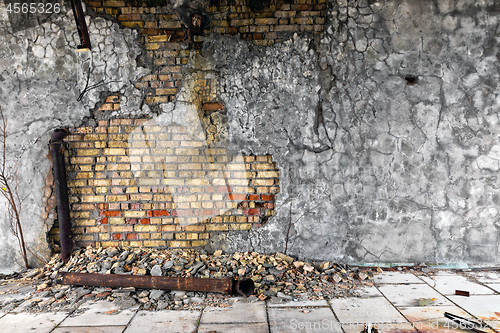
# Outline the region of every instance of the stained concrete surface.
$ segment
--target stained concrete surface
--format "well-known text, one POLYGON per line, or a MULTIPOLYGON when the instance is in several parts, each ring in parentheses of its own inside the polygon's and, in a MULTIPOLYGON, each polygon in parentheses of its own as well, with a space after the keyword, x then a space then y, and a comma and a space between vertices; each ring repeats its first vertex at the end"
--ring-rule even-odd
MULTIPOLYGON (((468 297, 452 295, 443 296, 449 305, 441 305, 439 301, 421 306, 413 305, 418 299, 429 297, 427 291, 417 292, 425 286, 439 293, 427 279, 422 279, 422 274, 414 275, 410 273, 391 274, 386 272, 381 274, 391 279, 391 283, 377 284, 373 286, 378 292, 367 297, 360 293, 361 296, 341 299, 313 300, 303 303, 293 301, 276 306, 272 302, 260 301, 249 303, 243 298, 233 298, 228 306, 216 309, 208 306, 201 310, 180 311, 164 310, 154 312, 133 308, 120 311, 112 302, 102 301, 88 301, 71 313, 56 313, 32 314, 28 312, 0 314, 0 331, 15 331, 20 333, 36 331, 44 333, 83 332, 93 333, 172 332, 299 332, 320 332, 359 333, 365 325, 375 325, 380 333, 393 332, 439 332, 468 332, 457 324, 443 317, 445 312, 451 313, 474 321, 485 320, 488 325, 479 329, 485 332, 492 333, 499 330, 500 293, 496 292, 490 295, 476 295, 468 297), (391 292, 402 286, 416 290, 416 293, 403 293, 399 304, 392 301, 391 292), (407 282, 410 280, 419 280, 424 283, 407 282)), ((486 285, 474 279, 474 272, 456 273, 450 271, 447 275, 459 279, 463 277, 470 279, 471 287, 477 288, 486 285)))

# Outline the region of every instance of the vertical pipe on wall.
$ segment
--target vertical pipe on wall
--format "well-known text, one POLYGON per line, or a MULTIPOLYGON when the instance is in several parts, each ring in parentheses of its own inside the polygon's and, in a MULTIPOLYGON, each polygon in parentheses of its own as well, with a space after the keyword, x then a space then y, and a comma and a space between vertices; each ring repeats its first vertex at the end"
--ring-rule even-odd
POLYGON ((56 129, 52 135, 49 146, 52 160, 54 180, 55 189, 57 204, 57 214, 60 237, 61 257, 63 262, 67 262, 71 253, 73 245, 71 230, 71 226, 69 210, 69 204, 67 183, 66 176, 66 171, 63 153, 63 140, 70 132, 66 129, 56 129))

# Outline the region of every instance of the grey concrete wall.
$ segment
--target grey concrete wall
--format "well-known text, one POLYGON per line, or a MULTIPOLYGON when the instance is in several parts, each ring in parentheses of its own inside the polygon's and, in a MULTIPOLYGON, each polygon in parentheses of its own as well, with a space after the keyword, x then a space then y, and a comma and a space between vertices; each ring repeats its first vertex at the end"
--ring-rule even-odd
MULTIPOLYGON (((148 112, 147 106, 140 108, 142 97, 132 84, 147 73, 147 69, 137 66, 136 59, 142 52, 136 31, 122 28, 117 24, 102 18, 87 19, 89 30, 95 50, 92 54, 75 52, 79 41, 73 14, 67 6, 63 6, 60 14, 54 15, 46 22, 27 29, 14 30, 4 4, 0 1, 0 106, 7 121, 7 165, 16 170, 19 183, 19 194, 24 200, 21 217, 28 247, 42 257, 50 257, 41 216, 43 189, 46 176, 50 169, 50 162, 47 157, 49 140, 54 129, 61 127, 74 127, 86 123, 91 125, 90 112, 102 100, 101 93, 114 92, 126 95, 123 113, 130 116, 148 112), (104 80, 103 85, 86 93, 81 100, 76 101, 85 86, 89 67, 91 71, 89 86, 104 80)), ((7 201, 0 196, 0 272, 8 272, 22 268, 23 262, 19 255, 19 246, 11 230, 7 215, 7 201)), ((37 265, 37 260, 30 254, 30 264, 37 265)))
MULTIPOLYGON (((472 264, 491 264, 499 261, 499 215, 500 193, 497 175, 500 167, 500 146, 498 142, 499 69, 500 5, 493 0, 403 1, 332 0, 325 31, 321 36, 295 35, 273 47, 257 47, 236 38, 213 35, 204 38, 202 60, 190 66, 192 70, 210 71, 220 82, 220 96, 228 111, 229 139, 234 150, 257 154, 272 154, 280 170, 280 193, 276 199, 276 215, 262 227, 246 232, 221 235, 211 246, 231 250, 281 251, 301 258, 365 262, 466 262, 472 264)), ((87 18, 93 47, 92 55, 75 53, 78 37, 71 12, 64 13, 34 27, 14 32, 6 15, 0 17, 0 106, 9 120, 8 163, 18 165, 21 194, 26 197, 22 215, 30 247, 47 256, 41 219, 43 182, 51 164, 45 156, 51 131, 60 126, 92 125, 91 112, 107 93, 119 92, 123 110, 109 117, 135 116, 151 114, 133 83, 149 71, 137 65, 136 58, 141 52, 136 32, 102 18, 87 18), (91 67, 91 84, 104 80, 104 84, 76 101, 85 85, 86 74, 91 67)), ((0 215, 0 271, 19 269, 17 244, 8 227, 4 214, 0 215)), ((156 110, 175 111, 175 103, 167 103, 156 110)), ((2 213, 6 210, 5 201, 0 201, 2 213)), ((190 86, 188 74, 182 85, 190 86)))

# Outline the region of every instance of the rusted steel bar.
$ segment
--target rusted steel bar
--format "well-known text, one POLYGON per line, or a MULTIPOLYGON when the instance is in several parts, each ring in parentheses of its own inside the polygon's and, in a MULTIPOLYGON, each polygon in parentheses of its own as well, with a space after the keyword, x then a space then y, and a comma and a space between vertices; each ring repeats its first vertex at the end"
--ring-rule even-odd
POLYGON ((66 272, 59 272, 56 282, 60 284, 69 285, 94 286, 107 287, 133 287, 143 289, 159 289, 206 292, 214 292, 230 294, 237 294, 247 296, 253 295, 254 290, 254 282, 250 279, 235 280, 231 278, 214 279, 204 278, 165 277, 161 276, 131 275, 105 274, 78 273, 66 272))
POLYGON ((85 18, 80 0, 71 0, 71 2, 79 35, 81 44, 78 46, 78 50, 83 51, 91 51, 91 45, 85 18))
POLYGON ((49 146, 52 160, 54 181, 57 205, 57 213, 60 237, 61 257, 63 262, 67 262, 71 253, 73 245, 71 229, 68 194, 66 175, 66 171, 63 153, 63 140, 70 132, 66 129, 56 129, 52 135, 49 146))

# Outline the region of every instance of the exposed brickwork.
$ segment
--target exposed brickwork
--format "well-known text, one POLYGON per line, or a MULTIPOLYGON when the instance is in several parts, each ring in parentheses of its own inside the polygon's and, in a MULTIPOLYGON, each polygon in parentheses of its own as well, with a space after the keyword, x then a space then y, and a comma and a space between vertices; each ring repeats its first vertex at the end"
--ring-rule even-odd
MULTIPOLYGON (((173 101, 180 85, 182 78, 182 67, 189 62, 190 54, 200 47, 200 38, 189 36, 188 29, 181 21, 177 13, 172 10, 170 6, 147 7, 143 6, 135 7, 128 5, 125 1, 107 0, 89 0, 85 2, 98 13, 103 13, 113 16, 124 26, 132 28, 137 28, 140 33, 147 55, 152 61, 154 68, 152 74, 144 77, 141 82, 136 83, 136 87, 150 90, 146 98, 146 103, 161 103, 173 101)), ((271 1, 266 5, 258 9, 253 8, 251 0, 223 0, 210 2, 214 4, 204 9, 211 23, 205 28, 205 34, 214 33, 237 35, 258 45, 271 45, 281 42, 283 38, 292 32, 305 32, 318 33, 322 31, 325 23, 326 0, 299 0, 287 1, 281 0, 271 1)))
POLYGON ((182 126, 175 125, 163 126, 146 119, 115 119, 99 121, 98 127, 78 127, 74 134, 67 137, 68 181, 74 239, 77 245, 152 247, 195 247, 204 246, 212 234, 234 230, 246 230, 263 223, 274 214, 274 195, 279 192, 278 179, 279 175, 271 156, 230 156, 225 148, 208 148, 204 142, 193 139, 182 126))

